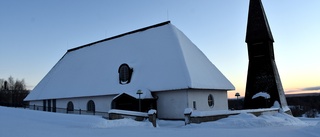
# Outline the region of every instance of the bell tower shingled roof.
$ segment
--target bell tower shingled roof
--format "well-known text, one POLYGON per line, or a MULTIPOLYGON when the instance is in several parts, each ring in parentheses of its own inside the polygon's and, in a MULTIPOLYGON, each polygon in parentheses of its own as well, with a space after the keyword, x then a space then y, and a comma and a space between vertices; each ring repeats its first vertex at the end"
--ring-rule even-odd
POLYGON ((268 22, 263 6, 261 0, 250 0, 249 10, 248 17, 247 29, 246 40, 247 43, 254 43, 267 40, 273 42, 274 42, 274 40, 268 22))

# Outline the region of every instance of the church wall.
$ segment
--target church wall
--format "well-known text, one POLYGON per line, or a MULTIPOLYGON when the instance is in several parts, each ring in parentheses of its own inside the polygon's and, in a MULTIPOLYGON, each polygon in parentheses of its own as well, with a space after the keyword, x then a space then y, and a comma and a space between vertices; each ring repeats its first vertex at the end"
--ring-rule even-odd
POLYGON ((38 110, 39 109, 33 107, 36 106, 42 106, 43 104, 42 100, 40 101, 30 101, 29 104, 30 106, 29 107, 30 109, 34 109, 38 110))
POLYGON ((189 108, 193 108, 195 110, 201 111, 220 110, 227 110, 228 108, 228 102, 227 95, 227 91, 223 91, 205 90, 198 90, 190 89, 192 90, 188 90, 188 106, 189 108), (209 106, 208 101, 208 96, 211 94, 213 98, 213 106, 209 106))
MULTIPOLYGON (((72 98, 56 99, 56 106, 57 110, 55 111, 59 112, 66 113, 66 110, 68 102, 70 101, 73 103, 75 111, 76 110, 82 109, 80 110, 84 112, 87 110, 87 105, 88 101, 92 100, 94 102, 95 106, 95 111, 98 112, 108 112, 111 108, 111 103, 115 95, 111 95, 107 96, 103 96, 87 97, 72 98)), ((43 109, 43 100, 38 100, 40 101, 30 101, 29 106, 30 104, 30 109, 44 110, 43 109), (38 107, 34 108, 34 105, 38 107)), ((46 103, 46 109, 48 112, 48 103, 46 103)), ((51 102, 51 107, 53 107, 52 99, 51 102)), ((47 100, 46 100, 47 102, 49 101, 47 100)))
POLYGON ((163 119, 184 119, 184 109, 187 108, 187 95, 186 90, 178 90, 174 91, 167 91, 155 92, 156 96, 158 96, 157 105, 157 110, 158 118, 163 119))
MULTIPOLYGON (((180 90, 164 91, 154 92, 154 95, 157 96, 157 112, 158 118, 163 119, 184 119, 184 110, 187 108, 192 108, 195 110, 201 111, 222 110, 227 110, 228 108, 227 91, 204 90, 196 89, 189 89, 187 90, 180 90), (214 105, 210 107, 208 103, 208 96, 211 94, 213 98, 213 103, 214 105)), ((82 113, 86 113, 87 109, 87 104, 90 100, 94 101, 95 105, 95 112, 108 112, 111 108, 112 100, 117 95, 110 95, 108 96, 100 96, 86 97, 72 98, 56 99, 56 103, 57 111, 58 112, 66 113, 67 103, 70 101, 74 104, 74 109, 77 110, 81 109, 82 113)), ((30 105, 42 106, 44 101, 40 100, 41 101, 31 101, 30 105)), ((42 110, 41 106, 38 110, 42 110)))
POLYGON ((228 110, 228 106, 227 91, 204 90, 199 89, 191 89, 187 90, 181 90, 169 91, 155 92, 158 97, 157 104, 157 108, 158 118, 163 119, 184 119, 184 110, 187 108, 193 108, 194 110, 203 111, 225 110, 228 110), (211 93, 212 96, 214 105, 211 108, 208 104, 208 97, 211 93))
POLYGON ((115 95, 112 95, 108 96, 101 96, 91 97, 73 98, 61 99, 57 100, 57 107, 62 108, 67 108, 67 105, 69 101, 73 101, 72 102, 74 106, 74 109, 80 109, 86 111, 87 109, 87 105, 88 101, 92 100, 95 104, 95 111, 106 112, 108 112, 111 108, 111 103, 114 96, 115 98, 115 95))

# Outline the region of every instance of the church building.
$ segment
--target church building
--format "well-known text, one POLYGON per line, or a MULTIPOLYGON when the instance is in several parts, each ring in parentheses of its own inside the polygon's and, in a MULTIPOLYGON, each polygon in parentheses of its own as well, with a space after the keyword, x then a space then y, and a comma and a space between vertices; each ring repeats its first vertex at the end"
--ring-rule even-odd
POLYGON ((184 109, 189 108, 200 111, 228 110, 227 91, 236 89, 232 84, 203 53, 197 46, 169 21, 143 28, 98 41, 68 50, 65 54, 54 66, 38 84, 25 99, 32 106, 42 106, 44 111, 58 112, 56 108, 64 108, 70 111, 77 109, 90 112, 107 112, 112 109, 128 110, 146 112, 151 109, 156 109, 158 118, 165 119, 184 119, 184 109))

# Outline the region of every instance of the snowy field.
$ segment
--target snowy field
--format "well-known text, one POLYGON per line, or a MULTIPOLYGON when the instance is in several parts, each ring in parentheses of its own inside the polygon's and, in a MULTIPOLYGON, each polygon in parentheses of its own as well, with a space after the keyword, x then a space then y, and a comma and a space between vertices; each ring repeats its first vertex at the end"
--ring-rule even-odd
POLYGON ((253 115, 245 113, 216 121, 199 124, 193 124, 185 126, 183 121, 170 121, 158 120, 158 128, 154 128, 150 122, 139 122, 128 119, 116 120, 107 120, 97 116, 76 115, 45 112, 24 109, 0 107, 0 137, 104 137, 108 136, 123 137, 166 137, 170 136, 181 137, 199 137, 203 136, 220 137, 246 137, 250 136, 263 137, 320 137, 320 118, 311 119, 305 118, 295 118, 285 114, 267 114, 257 117, 253 115))

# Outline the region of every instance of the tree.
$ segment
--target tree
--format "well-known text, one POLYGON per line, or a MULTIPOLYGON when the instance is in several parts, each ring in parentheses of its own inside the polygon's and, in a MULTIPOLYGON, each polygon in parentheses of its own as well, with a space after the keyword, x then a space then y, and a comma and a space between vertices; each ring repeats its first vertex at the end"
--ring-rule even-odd
POLYGON ((0 90, 26 90, 26 87, 24 79, 20 80, 19 79, 13 80, 15 79, 11 76, 7 79, 8 80, 0 79, 0 88, 1 86, 0 90))
POLYGON ((26 88, 26 85, 24 79, 20 80, 18 79, 14 80, 14 79, 11 75, 7 80, 3 79, 0 79, 0 105, 7 106, 11 106, 20 107, 24 105, 23 99, 29 94, 29 92, 26 88))

